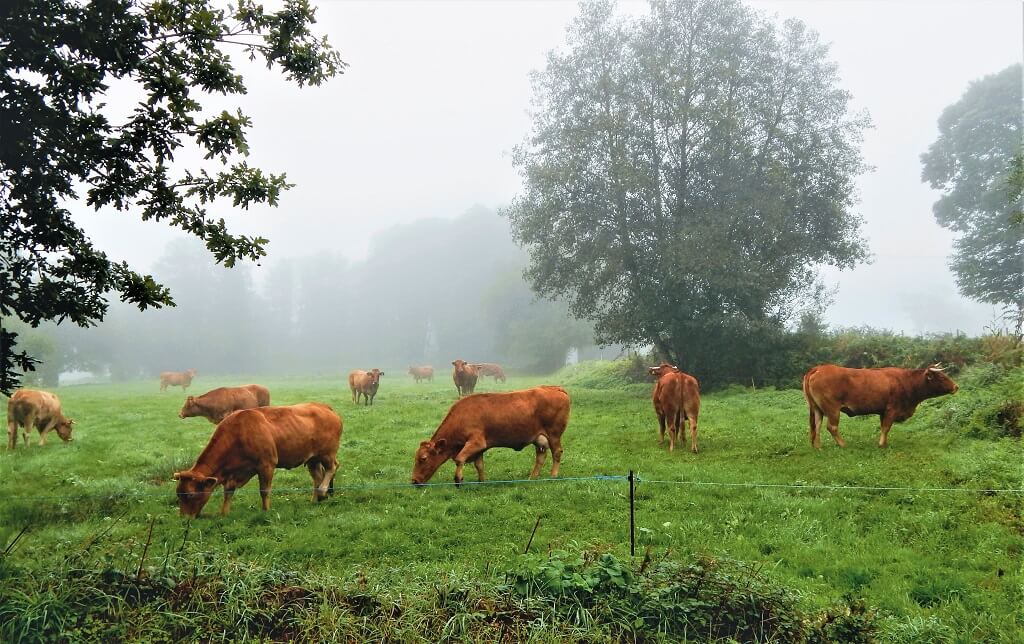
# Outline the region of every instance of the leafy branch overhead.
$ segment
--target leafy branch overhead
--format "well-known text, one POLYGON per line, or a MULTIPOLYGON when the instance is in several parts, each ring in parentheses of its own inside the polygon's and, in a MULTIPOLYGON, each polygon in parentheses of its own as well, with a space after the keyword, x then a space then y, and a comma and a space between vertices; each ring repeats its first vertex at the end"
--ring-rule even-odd
MULTIPOLYGON (((258 260, 266 254, 264 238, 230 233, 223 219, 211 215, 209 207, 222 198, 243 209, 255 204, 278 205, 281 192, 291 187, 284 174, 267 173, 238 159, 249 152, 246 134, 253 123, 240 111, 211 114, 203 108, 213 95, 245 94, 246 88, 228 53, 233 50, 263 61, 300 86, 317 85, 342 72, 346 65, 326 40, 310 31, 316 15, 306 0, 286 0, 284 8, 272 13, 250 0, 222 9, 207 0, 147 1, 134 0, 10 0, 0 4, 0 137, 0 314, 17 317, 33 326, 45 320, 70 320, 84 327, 102 319, 107 309, 106 296, 113 293, 142 309, 174 304, 169 291, 150 277, 112 260, 92 243, 72 218, 68 206, 79 200, 96 209, 109 208, 131 212, 146 220, 162 220, 203 240, 218 262, 230 267, 242 259, 258 260), (129 115, 120 117, 104 101, 114 81, 134 88, 139 98, 129 115), (175 163, 175 154, 199 152, 214 167, 180 168, 175 163)), ((32 368, 32 357, 15 351, 16 334, 5 329, 0 330, 0 391, 9 391, 17 384, 17 372, 32 368)))

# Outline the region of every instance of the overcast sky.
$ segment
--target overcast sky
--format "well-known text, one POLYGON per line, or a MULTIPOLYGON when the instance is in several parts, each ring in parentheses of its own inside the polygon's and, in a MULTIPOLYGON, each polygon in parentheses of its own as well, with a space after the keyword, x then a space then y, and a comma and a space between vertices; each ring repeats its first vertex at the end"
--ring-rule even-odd
MULTIPOLYGON (((253 120, 250 163, 269 171, 284 172, 297 187, 286 193, 278 209, 262 208, 246 213, 219 211, 236 231, 262 234, 270 239, 270 260, 329 250, 356 260, 365 255, 373 233, 423 217, 455 217, 477 203, 495 209, 508 204, 521 186, 508 154, 529 132, 530 71, 542 67, 546 51, 564 44, 566 26, 578 10, 576 1, 389 1, 363 2, 311 0, 319 8, 317 30, 326 34, 350 66, 345 74, 318 88, 301 89, 257 65, 241 65, 250 92, 222 104, 241 107, 253 120)), ((826 318, 836 327, 865 324, 913 333, 958 329, 977 334, 993 319, 993 309, 961 298, 946 264, 953 236, 935 224, 930 208, 937 195, 920 181, 920 155, 937 136, 936 120, 944 107, 957 100, 970 82, 1021 60, 1024 17, 1020 1, 942 1, 766 0, 751 3, 765 13, 802 19, 832 44, 831 56, 839 65, 843 87, 853 92, 856 108, 868 109, 876 127, 865 135, 864 157, 876 169, 859 180, 862 201, 859 206, 875 261, 848 272, 825 271, 826 282, 839 290, 826 318)), ((123 214, 82 212, 76 216, 100 248, 147 271, 175 233, 163 225, 123 214)), ((130 105, 131 97, 115 86, 110 102, 130 105)), ((645 3, 624 2, 623 11, 645 12, 645 3)))

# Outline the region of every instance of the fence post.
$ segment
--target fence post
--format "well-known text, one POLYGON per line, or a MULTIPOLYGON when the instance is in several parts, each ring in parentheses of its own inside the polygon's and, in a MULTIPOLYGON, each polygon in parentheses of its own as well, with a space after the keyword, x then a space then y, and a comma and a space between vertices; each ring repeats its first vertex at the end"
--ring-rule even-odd
POLYGON ((634 501, 635 493, 635 478, 633 470, 630 470, 628 475, 629 487, 629 514, 630 536, 630 553, 631 557, 635 557, 635 505, 634 501))

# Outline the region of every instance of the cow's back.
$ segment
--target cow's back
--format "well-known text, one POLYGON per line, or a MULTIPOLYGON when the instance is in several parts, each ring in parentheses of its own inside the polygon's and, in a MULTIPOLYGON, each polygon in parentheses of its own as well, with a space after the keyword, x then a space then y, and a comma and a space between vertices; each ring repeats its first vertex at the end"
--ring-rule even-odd
POLYGON ((24 424, 30 416, 35 416, 37 422, 58 416, 62 413, 59 398, 54 394, 45 391, 22 389, 15 392, 8 401, 8 420, 14 420, 20 424, 24 424))
POLYGON ((814 367, 806 373, 803 384, 805 395, 809 401, 813 400, 818 406, 826 410, 834 406, 851 415, 878 413, 885 409, 891 402, 901 374, 904 370, 894 368, 864 369, 849 368, 831 364, 824 364, 814 367))
POLYGON ((476 432, 483 432, 488 447, 507 447, 520 448, 532 442, 540 434, 549 434, 559 438, 567 426, 570 409, 570 398, 563 388, 555 386, 543 386, 515 392, 478 394, 461 399, 453 405, 434 437, 445 436, 446 425, 452 431, 454 440, 468 439, 476 432))
POLYGON ((277 467, 288 468, 297 467, 316 455, 329 454, 333 457, 337 452, 342 430, 341 418, 328 406, 318 403, 305 403, 295 405, 276 407, 263 407, 237 412, 223 422, 231 420, 243 427, 249 424, 268 426, 270 438, 274 445, 277 457, 277 467))

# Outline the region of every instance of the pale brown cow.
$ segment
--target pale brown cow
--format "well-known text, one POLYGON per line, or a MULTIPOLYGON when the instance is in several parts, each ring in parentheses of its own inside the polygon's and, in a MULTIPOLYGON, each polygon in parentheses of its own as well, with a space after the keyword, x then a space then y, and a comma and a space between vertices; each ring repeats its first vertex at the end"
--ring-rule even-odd
POLYGON ((479 376, 490 376, 494 378, 496 382, 506 382, 506 377, 502 367, 498 364, 494 363, 474 363, 473 366, 477 369, 479 376))
POLYGON ((418 367, 414 366, 410 366, 408 372, 409 374, 413 376, 416 383, 422 382, 421 380, 433 381, 434 370, 432 366, 422 366, 418 367))
POLYGON ((529 389, 505 393, 486 393, 467 397, 454 404, 430 440, 421 442, 414 459, 412 483, 416 485, 425 484, 442 464, 451 458, 456 462, 455 483, 463 483, 463 466, 470 461, 474 462, 480 482, 484 480, 483 456, 486 450, 496 447, 508 447, 518 451, 532 443, 536 448, 536 459, 530 478, 537 478, 543 464, 546 451, 550 448, 553 461, 551 477, 557 477, 563 452, 561 440, 569 419, 570 399, 565 390, 555 386, 541 386, 529 389))
POLYGON ((385 373, 375 368, 369 371, 357 370, 350 372, 348 379, 353 398, 353 402, 358 404, 361 395, 364 400, 364 405, 373 405, 373 399, 378 391, 380 378, 385 373))
POLYGON ((452 362, 453 368, 453 380, 458 392, 459 397, 472 394, 474 391, 478 376, 476 367, 460 359, 452 362))
POLYGON ((233 492, 244 485, 254 476, 258 477, 263 511, 269 510, 272 481, 276 468, 291 469, 306 464, 313 481, 313 501, 322 501, 333 492, 333 480, 338 467, 337 453, 342 433, 342 419, 329 406, 318 403, 304 403, 288 406, 251 408, 230 414, 217 426, 207 445, 191 468, 174 474, 180 514, 193 519, 199 514, 218 485, 225 486, 221 515, 229 513, 233 492))
POLYGON ((698 453, 698 420, 700 408, 700 391, 698 379, 667 363, 657 366, 648 368, 650 374, 658 378, 652 393, 652 400, 659 422, 659 445, 663 445, 667 425, 669 432, 670 451, 674 450, 675 440, 683 429, 683 420, 688 421, 690 433, 690 448, 693 453, 698 453))
POLYGON ((813 447, 820 448, 820 428, 823 417, 828 419, 827 428, 840 448, 846 445, 838 430, 840 411, 849 416, 879 415, 881 423, 880 447, 887 447, 889 432, 893 423, 905 421, 913 415, 918 405, 924 400, 956 392, 959 386, 944 373, 939 363, 923 369, 885 368, 861 369, 825 364, 812 367, 803 378, 802 387, 809 409, 810 440, 813 447))
POLYGON ((16 446, 17 432, 20 425, 22 429, 23 438, 26 448, 28 444, 28 435, 33 428, 37 429, 40 435, 39 446, 46 445, 46 434, 53 429, 63 441, 70 443, 74 421, 64 416, 59 398, 54 394, 43 391, 22 389, 15 392, 8 401, 7 416, 8 450, 14 450, 16 446))
POLYGON ((256 384, 251 384, 235 387, 223 387, 217 388, 197 397, 189 395, 178 415, 182 419, 199 416, 203 417, 215 424, 219 423, 229 414, 234 411, 270 405, 270 393, 266 387, 256 384))
POLYGON ((184 372, 162 372, 160 375, 160 391, 165 391, 168 386, 181 386, 184 392, 189 386, 196 373, 196 369, 190 369, 184 372))

